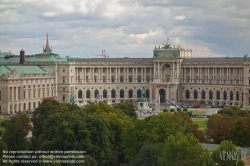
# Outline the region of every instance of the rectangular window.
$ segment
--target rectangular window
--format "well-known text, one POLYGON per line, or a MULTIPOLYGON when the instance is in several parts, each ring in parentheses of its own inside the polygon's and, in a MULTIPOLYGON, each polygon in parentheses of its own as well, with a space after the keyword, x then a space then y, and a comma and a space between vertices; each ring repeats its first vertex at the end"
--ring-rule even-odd
POLYGON ((26 94, 24 90, 23 92, 23 96, 24 100, 26 98, 26 94))
POLYGON ((63 91, 65 91, 65 88, 63 88, 63 91))
POLYGON ((62 100, 65 101, 65 96, 64 97, 63 95, 62 100))
POLYGON ((61 70, 64 72, 65 72, 65 69, 61 70))

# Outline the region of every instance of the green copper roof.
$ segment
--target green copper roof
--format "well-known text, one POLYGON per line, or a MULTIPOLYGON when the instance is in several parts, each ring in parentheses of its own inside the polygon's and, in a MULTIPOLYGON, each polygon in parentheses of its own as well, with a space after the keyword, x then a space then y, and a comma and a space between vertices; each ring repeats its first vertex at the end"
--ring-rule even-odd
POLYGON ((15 55, 9 52, 0 52, 0 58, 4 58, 7 54, 9 56, 13 56, 15 55))
POLYGON ((61 57, 57 54, 51 53, 39 53, 41 54, 36 54, 32 57, 29 60, 28 58, 28 62, 67 62, 67 57, 61 57))
POLYGON ((4 66, 0 66, 0 76, 2 76, 2 74, 6 74, 12 72, 4 66))
POLYGON ((45 74, 48 72, 44 70, 38 66, 6 66, 7 68, 13 71, 14 69, 17 73, 18 74, 37 74, 42 73, 40 74, 45 74))

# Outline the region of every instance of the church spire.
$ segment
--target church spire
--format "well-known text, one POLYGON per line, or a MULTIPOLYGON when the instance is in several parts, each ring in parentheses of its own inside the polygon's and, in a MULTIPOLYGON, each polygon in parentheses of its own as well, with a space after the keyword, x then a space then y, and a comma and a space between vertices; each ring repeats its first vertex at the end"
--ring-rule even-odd
POLYGON ((46 45, 44 49, 43 48, 43 52, 47 52, 48 53, 52 52, 52 48, 49 47, 48 33, 45 35, 47 36, 46 41, 46 45))

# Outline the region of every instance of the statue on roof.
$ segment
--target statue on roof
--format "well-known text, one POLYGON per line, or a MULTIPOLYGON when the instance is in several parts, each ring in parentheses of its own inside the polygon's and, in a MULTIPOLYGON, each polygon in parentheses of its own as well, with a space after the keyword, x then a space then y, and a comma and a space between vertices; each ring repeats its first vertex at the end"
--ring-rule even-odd
POLYGON ((66 56, 67 58, 67 62, 70 62, 71 57, 70 56, 66 56))
POLYGON ((245 55, 244 56, 244 61, 246 61, 248 54, 247 54, 245 55))

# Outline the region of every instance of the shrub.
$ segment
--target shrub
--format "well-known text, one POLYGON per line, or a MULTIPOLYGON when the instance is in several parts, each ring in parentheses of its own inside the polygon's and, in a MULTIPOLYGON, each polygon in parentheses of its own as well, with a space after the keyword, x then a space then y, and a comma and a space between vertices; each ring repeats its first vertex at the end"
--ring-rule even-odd
POLYGON ((11 121, 7 120, 5 120, 1 122, 1 126, 4 127, 8 126, 6 125, 11 121))
POLYGON ((170 108, 170 112, 174 112, 176 110, 172 108, 171 110, 170 108))
POLYGON ((168 109, 164 109, 163 112, 169 112, 169 110, 168 109))
POLYGON ((186 112, 189 110, 186 108, 184 108, 183 111, 186 112))

